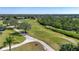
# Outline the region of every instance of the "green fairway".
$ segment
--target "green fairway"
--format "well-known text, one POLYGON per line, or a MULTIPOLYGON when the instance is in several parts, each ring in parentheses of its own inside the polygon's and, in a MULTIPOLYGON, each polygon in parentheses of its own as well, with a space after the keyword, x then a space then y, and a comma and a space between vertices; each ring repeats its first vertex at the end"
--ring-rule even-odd
POLYGON ((65 35, 55 32, 45 28, 45 27, 41 25, 36 21, 38 20, 25 20, 30 24, 31 24, 32 27, 31 30, 28 31, 29 35, 30 35, 45 42, 49 45, 56 50, 59 50, 60 49, 60 45, 68 43, 70 43, 70 42, 61 38, 61 36, 67 37, 65 35))
POLYGON ((28 43, 23 45, 16 48, 13 48, 12 51, 44 51, 43 47, 40 43, 36 42, 30 42, 32 43, 28 43))
MULTIPOLYGON (((0 34, 0 47, 3 46, 3 42, 5 42, 6 36, 7 38, 10 34, 11 36, 11 33, 15 33, 15 31, 10 29, 6 29, 6 30, 1 33, 3 34, 0 34)), ((23 41, 24 41, 25 38, 21 35, 20 34, 18 35, 12 35, 13 37, 13 44, 19 43, 23 41)))

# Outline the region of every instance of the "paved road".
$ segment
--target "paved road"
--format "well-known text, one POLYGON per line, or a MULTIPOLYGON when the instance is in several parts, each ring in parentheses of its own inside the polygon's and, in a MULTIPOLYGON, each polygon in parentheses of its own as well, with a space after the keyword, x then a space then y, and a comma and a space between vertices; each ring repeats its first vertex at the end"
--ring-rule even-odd
POLYGON ((42 44, 44 49, 47 51, 56 51, 54 49, 49 46, 49 45, 42 41, 32 37, 28 35, 26 35, 27 39, 32 40, 33 40, 42 44))
MULTIPOLYGON (((24 42, 14 45, 13 44, 11 48, 15 48, 27 43, 32 42, 39 42, 41 45, 42 43, 42 45, 44 49, 44 50, 49 51, 56 51, 54 49, 49 46, 49 45, 42 41, 32 37, 28 35, 25 35, 21 34, 26 38, 24 42)), ((1 51, 9 49, 9 47, 5 47, 5 48, 0 49, 1 51)), ((19 30, 15 29, 14 28, 15 31, 20 32, 19 30)))

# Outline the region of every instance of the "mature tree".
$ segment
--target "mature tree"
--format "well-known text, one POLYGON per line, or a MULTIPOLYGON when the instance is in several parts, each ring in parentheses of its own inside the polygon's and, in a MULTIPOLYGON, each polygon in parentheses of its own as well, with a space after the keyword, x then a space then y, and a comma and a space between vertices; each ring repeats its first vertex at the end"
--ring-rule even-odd
POLYGON ((12 26, 16 26, 18 24, 18 20, 14 18, 10 18, 12 17, 8 18, 10 17, 6 18, 3 22, 5 24, 7 24, 7 26, 12 25, 12 26))
POLYGON ((5 19, 4 19, 3 23, 7 25, 8 27, 9 23, 9 19, 7 18, 5 19))
POLYGON ((26 22, 21 22, 23 23, 20 23, 18 27, 19 29, 23 29, 26 34, 26 30, 32 29, 31 28, 31 25, 26 22))
POLYGON ((5 43, 9 45, 9 51, 11 51, 11 50, 12 38, 13 40, 12 36, 8 36, 10 37, 7 37, 5 42, 7 42, 5 43))
POLYGON ((18 20, 13 18, 10 18, 9 23, 11 25, 16 27, 18 23, 18 20))
POLYGON ((52 17, 42 17, 38 19, 38 22, 43 25, 45 26, 48 25, 46 26, 51 26, 57 28, 69 31, 76 31, 74 32, 79 33, 79 18, 75 18, 73 16, 73 18, 68 16, 64 17, 66 16, 54 16, 52 17))

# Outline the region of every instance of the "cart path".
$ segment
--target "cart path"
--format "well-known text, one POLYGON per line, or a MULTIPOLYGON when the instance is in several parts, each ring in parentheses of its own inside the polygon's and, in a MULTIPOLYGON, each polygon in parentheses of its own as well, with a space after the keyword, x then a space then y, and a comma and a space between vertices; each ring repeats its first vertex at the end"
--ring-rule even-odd
MULTIPOLYGON (((21 33, 21 35, 23 35, 26 39, 22 42, 18 44, 14 45, 13 44, 11 48, 15 48, 28 43, 33 42, 40 42, 38 43, 42 44, 43 47, 45 51, 56 51, 54 49, 49 46, 49 45, 42 41, 32 37, 28 35, 25 35, 21 33)), ((10 48, 8 47, 3 47, 5 48, 0 49, 0 51, 8 50, 10 48)), ((13 29, 17 32, 21 32, 17 29, 13 29)))

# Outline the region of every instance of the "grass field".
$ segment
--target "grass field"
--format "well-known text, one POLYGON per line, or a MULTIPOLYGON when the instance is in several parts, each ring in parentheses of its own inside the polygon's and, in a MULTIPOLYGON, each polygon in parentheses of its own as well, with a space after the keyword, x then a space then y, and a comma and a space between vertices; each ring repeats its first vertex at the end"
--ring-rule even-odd
POLYGON ((37 42, 30 42, 32 43, 28 43, 23 45, 16 48, 13 48, 12 51, 44 51, 44 50, 41 44, 37 42))
POLYGON ((45 27, 56 32, 62 33, 63 34, 67 36, 69 36, 75 38, 79 40, 79 33, 77 33, 74 31, 69 31, 56 28, 49 26, 47 26, 45 27))
POLYGON ((29 35, 30 35, 45 42, 49 45, 56 50, 59 50, 60 49, 60 45, 69 43, 72 43, 68 41, 61 38, 61 36, 66 37, 65 35, 55 32, 45 28, 45 27, 41 25, 36 21, 38 20, 25 20, 30 24, 31 24, 32 27, 31 30, 28 31, 29 35))
MULTIPOLYGON (((6 29, 6 30, 1 33, 3 34, 0 34, 0 47, 3 46, 3 42, 5 41, 6 37, 8 37, 11 33, 15 33, 15 31, 14 30, 6 29)), ((14 36, 13 34, 13 44, 22 42, 22 40, 23 42, 25 38, 21 35, 19 34, 20 35, 16 35, 14 36)))
POLYGON ((0 25, 6 26, 6 24, 3 24, 3 20, 0 20, 0 25))

